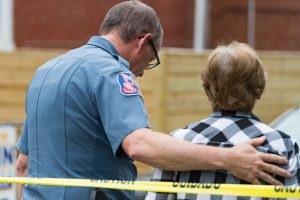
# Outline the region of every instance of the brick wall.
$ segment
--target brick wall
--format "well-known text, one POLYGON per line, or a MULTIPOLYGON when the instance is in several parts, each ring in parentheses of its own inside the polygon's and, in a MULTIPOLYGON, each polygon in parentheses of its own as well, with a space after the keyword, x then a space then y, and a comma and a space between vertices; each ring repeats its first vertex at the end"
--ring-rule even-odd
MULTIPOLYGON (((15 39, 18 47, 43 47, 66 48, 73 48, 79 46, 87 41, 91 35, 97 34, 101 22, 109 8, 121 1, 117 0, 104 1, 96 0, 83 1, 81 0, 54 0, 48 1, 32 0, 28 1, 24 0, 15 1, 15 13, 14 11, 15 22, 14 26, 15 30, 15 39)), ((163 1, 149 0, 142 1, 155 9, 161 19, 162 24, 164 28, 164 46, 183 47, 187 47, 191 48, 193 44, 194 0, 183 1, 181 0, 165 0, 163 1)))
MULTIPOLYGON (((300 18, 300 5, 298 0, 256 0, 256 25, 255 29, 256 41, 255 48, 262 50, 300 50, 300 28, 299 24, 300 18)), ((210 48, 214 48, 218 42, 233 40, 237 40, 241 42, 247 42, 247 10, 248 0, 229 0, 225 1, 221 0, 209 0, 210 11, 209 16, 210 21, 207 45, 210 48)))
POLYGON ((257 24, 256 28, 257 40, 257 49, 268 50, 266 49, 287 50, 300 50, 300 4, 298 0, 287 0, 283 1, 275 0, 258 0, 257 3, 257 24))

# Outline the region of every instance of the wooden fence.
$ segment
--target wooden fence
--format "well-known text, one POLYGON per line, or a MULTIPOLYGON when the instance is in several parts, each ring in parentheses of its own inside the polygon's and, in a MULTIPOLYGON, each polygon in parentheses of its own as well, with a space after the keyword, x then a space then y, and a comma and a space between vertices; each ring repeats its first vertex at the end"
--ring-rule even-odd
MULTIPOLYGON (((211 111, 209 103, 202 88, 200 76, 201 72, 205 66, 207 56, 209 52, 198 53, 191 50, 175 49, 163 49, 160 55, 162 62, 160 66, 155 69, 145 72, 144 78, 139 78, 139 81, 150 119, 152 128, 158 131, 167 132, 180 127, 184 127, 190 122, 208 117, 211 111)), ((25 116, 25 98, 26 90, 36 69, 47 60, 63 53, 65 50, 23 49, 10 53, 0 53, 0 122, 8 122, 23 121, 25 116)), ((262 99, 258 102, 254 112, 265 122, 269 122, 284 111, 293 106, 300 104, 300 53, 284 52, 258 52, 261 58, 268 74, 267 87, 262 99)))
POLYGON ((23 49, 12 53, 0 53, 0 122, 6 122, 23 121, 25 117, 25 101, 26 91, 31 79, 37 68, 47 60, 60 54, 65 51, 57 50, 45 50, 37 49, 33 50, 27 49, 23 49))
MULTIPOLYGON (((203 53, 199 53, 188 50, 164 49, 160 54, 162 64, 155 69, 145 72, 144 77, 138 79, 141 87, 146 106, 148 110, 153 129, 166 132, 179 127, 183 127, 190 122, 196 120, 201 119, 208 116, 210 112, 210 105, 205 95, 201 85, 200 73, 205 66, 208 52, 203 53)), ((0 53, 0 122, 15 121, 22 121, 25 116, 25 110, 24 106, 26 90, 37 67, 49 59, 61 54, 66 51, 62 50, 26 49, 22 49, 12 53, 0 53)), ((295 105, 300 104, 300 54, 289 52, 258 52, 261 58, 268 74, 267 87, 262 99, 258 101, 255 112, 264 121, 268 123, 278 115, 287 109, 295 105)))
MULTIPOLYGON (((146 72, 145 77, 140 80, 140 84, 145 97, 145 101, 147 106, 152 124, 154 129, 166 132, 180 127, 184 127, 190 122, 208 117, 211 112, 211 108, 203 89, 200 75, 205 66, 207 57, 209 52, 201 53, 197 53, 190 50, 183 50, 165 49, 160 55, 163 63, 159 68, 152 71, 146 72)), ((268 76, 266 89, 264 94, 261 99, 257 103, 254 111, 264 122, 268 123, 284 111, 293 106, 300 104, 300 54, 289 52, 285 53, 281 52, 258 52, 261 58, 268 76)))

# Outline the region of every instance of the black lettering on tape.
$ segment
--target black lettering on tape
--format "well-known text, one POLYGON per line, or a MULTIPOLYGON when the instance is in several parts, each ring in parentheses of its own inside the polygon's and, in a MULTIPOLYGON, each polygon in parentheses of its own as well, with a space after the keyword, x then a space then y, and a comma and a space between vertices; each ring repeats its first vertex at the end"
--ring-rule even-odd
POLYGON ((190 186, 192 188, 196 188, 197 187, 197 183, 191 183, 190 186))
POLYGON ((218 183, 216 184, 214 184, 214 188, 217 189, 221 188, 220 187, 220 184, 218 183))
POLYGON ((296 191, 296 186, 290 186, 292 187, 288 187, 290 188, 290 192, 293 193, 297 192, 296 191))
MULTIPOLYGON (((275 186, 274 189, 275 192, 292 193, 295 193, 297 190, 297 186, 275 186)), ((300 193, 300 190, 299 191, 300 193)))
POLYGON ((210 183, 205 183, 204 185, 203 183, 203 188, 208 189, 212 187, 212 184, 210 183))
POLYGON ((179 186, 182 188, 184 188, 186 185, 186 183, 184 182, 180 182, 179 186))
POLYGON ((174 187, 189 188, 196 188, 211 189, 209 188, 219 189, 221 185, 218 182, 217 184, 207 183, 202 184, 193 182, 194 183, 178 182, 172 182, 172 186, 174 187))
POLYGON ((282 186, 277 185, 274 187, 274 191, 277 192, 282 192, 282 186))

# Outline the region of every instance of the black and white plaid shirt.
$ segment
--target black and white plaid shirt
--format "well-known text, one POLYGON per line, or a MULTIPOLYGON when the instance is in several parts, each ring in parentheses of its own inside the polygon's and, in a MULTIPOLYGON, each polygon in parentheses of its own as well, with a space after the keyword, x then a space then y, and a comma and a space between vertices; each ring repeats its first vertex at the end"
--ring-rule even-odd
MULTIPOLYGON (((220 112, 215 112, 208 118, 201 121, 195 122, 189 125, 184 129, 178 129, 172 132, 171 135, 179 139, 189 141, 196 144, 204 144, 216 146, 229 147, 245 141, 251 138, 256 138, 264 135, 267 139, 265 143, 256 149, 262 152, 272 153, 286 157, 288 160, 288 164, 282 167, 288 170, 292 175, 292 177, 288 179, 281 177, 275 177, 286 185, 299 185, 300 179, 300 166, 298 150, 298 144, 286 134, 278 131, 276 131, 263 123, 252 113, 227 111, 222 111, 220 112)), ((247 183, 233 176, 228 172, 222 170, 208 171, 166 171, 158 169, 155 169, 152 180, 154 181, 181 182, 212 183, 244 184, 247 183)), ((158 193, 149 192, 145 200, 172 200, 176 199, 181 200, 252 200, 268 199, 266 198, 227 196, 221 196, 205 194, 188 194, 180 193, 176 194, 158 193)))

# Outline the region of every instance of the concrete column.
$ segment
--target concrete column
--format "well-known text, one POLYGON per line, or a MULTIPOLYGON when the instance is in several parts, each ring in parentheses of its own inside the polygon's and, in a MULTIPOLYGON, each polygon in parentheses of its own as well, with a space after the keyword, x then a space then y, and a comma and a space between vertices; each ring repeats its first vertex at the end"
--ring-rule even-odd
POLYGON ((255 48, 256 38, 256 28, 255 30, 256 22, 256 0, 248 0, 248 15, 247 32, 247 36, 248 44, 253 48, 255 48))
POLYGON ((207 0, 195 0, 195 11, 194 30, 194 49, 198 51, 202 51, 205 49, 207 28, 207 0))
POLYGON ((0 0, 0 51, 13 51, 15 48, 13 33, 13 0, 0 0))

